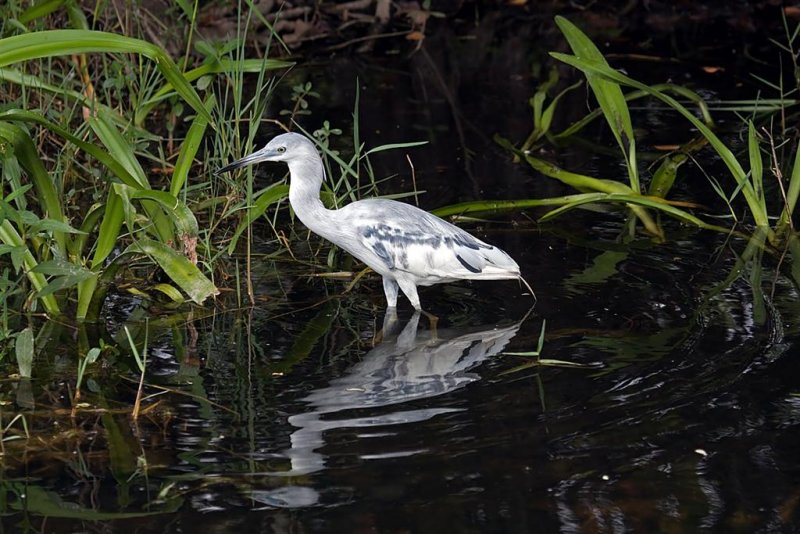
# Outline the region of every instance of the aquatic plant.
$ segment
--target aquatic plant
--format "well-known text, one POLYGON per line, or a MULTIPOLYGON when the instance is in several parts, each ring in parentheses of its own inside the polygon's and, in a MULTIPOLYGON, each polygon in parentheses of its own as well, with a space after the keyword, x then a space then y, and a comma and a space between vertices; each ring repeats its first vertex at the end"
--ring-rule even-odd
MULTIPOLYGON (((547 92, 556 84, 552 76, 542 84, 531 100, 535 128, 520 148, 498 135, 496 141, 541 173, 578 190, 580 194, 526 201, 511 201, 518 207, 560 205, 541 218, 546 221, 577 207, 603 202, 626 205, 648 232, 663 239, 663 230, 648 210, 653 209, 697 227, 728 232, 729 228, 707 222, 688 211, 696 205, 686 202, 677 202, 667 199, 678 172, 678 168, 704 146, 710 146, 723 162, 733 181, 727 192, 714 181, 713 186, 729 205, 741 192, 754 226, 767 229, 768 240, 774 245, 785 240, 792 229, 792 218, 800 191, 800 151, 796 150, 792 165, 784 172, 786 162, 779 160, 775 150, 776 141, 758 131, 753 119, 744 119, 748 149, 745 155, 737 155, 715 132, 708 106, 699 95, 686 88, 670 84, 646 85, 611 67, 598 49, 580 29, 563 17, 556 17, 556 22, 569 44, 573 54, 551 53, 553 57, 581 71, 599 107, 561 133, 550 131, 554 109, 565 93, 576 86, 571 86, 555 96, 546 108, 547 92), (628 172, 628 183, 585 176, 562 169, 533 155, 537 142, 547 139, 553 142, 564 142, 602 114, 620 150, 628 172), (638 171, 636 141, 628 102, 643 97, 655 98, 680 114, 702 137, 698 140, 691 141, 664 158, 651 178, 649 187, 645 193, 638 171), (770 201, 765 194, 764 177, 767 168, 777 181, 781 189, 780 210, 776 213, 769 210, 770 201), (700 112, 699 117, 670 93, 695 104, 700 112), (763 153, 767 151, 770 162, 765 165, 763 153), (635 89, 627 93, 622 92, 622 87, 635 89), (783 183, 788 175, 788 186, 783 183)), ((759 108, 759 100, 751 103, 750 109, 776 111, 795 102, 782 96, 779 102, 766 102, 759 108)), ((479 211, 489 206, 461 206, 461 212, 479 211)), ((459 211, 459 205, 446 208, 451 214, 459 211)), ((745 105, 734 109, 748 109, 745 105)), ((514 204, 499 207, 507 209, 514 204)))
POLYGON ((64 303, 56 299, 56 293, 73 286, 77 287, 76 317, 80 319, 96 314, 105 289, 119 262, 132 256, 149 256, 193 301, 200 302, 216 292, 216 288, 192 261, 198 231, 196 219, 184 202, 178 199, 205 128, 212 120, 209 110, 215 104, 212 97, 204 103, 169 57, 156 45, 123 36, 88 30, 55 30, 0 38, 0 67, 46 57, 82 53, 138 53, 153 60, 166 80, 197 113, 173 169, 169 192, 155 188, 150 183, 130 144, 112 117, 93 108, 92 102, 81 102, 89 111, 84 116, 88 131, 83 126, 74 133, 47 119, 41 111, 9 110, 0 114, 0 130, 4 176, 12 192, 3 200, 4 216, 0 238, 17 271, 26 273, 36 292, 36 297, 48 314, 59 315, 64 303), (100 200, 85 211, 78 229, 69 224, 65 213, 74 210, 63 180, 48 173, 26 125, 42 127, 51 135, 70 143, 106 167, 96 175, 107 182, 93 195, 100 200), (37 206, 45 216, 41 219, 29 210, 25 195, 30 190, 36 193, 37 206), (110 259, 123 234, 123 224, 133 243, 110 259), (20 172, 25 169, 34 187, 21 187, 20 172), (98 142, 84 141, 90 130, 98 142), (172 244, 180 244, 181 250, 174 250, 172 244))

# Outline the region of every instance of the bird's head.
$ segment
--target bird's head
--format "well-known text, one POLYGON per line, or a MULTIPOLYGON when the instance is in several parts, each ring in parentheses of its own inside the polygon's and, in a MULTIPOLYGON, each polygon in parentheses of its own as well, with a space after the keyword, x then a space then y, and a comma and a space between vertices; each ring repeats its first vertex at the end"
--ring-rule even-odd
POLYGON ((229 164, 219 169, 216 174, 227 172, 242 167, 265 161, 281 161, 290 162, 294 160, 319 157, 314 145, 309 139, 302 135, 295 133, 285 133, 277 136, 271 140, 261 149, 229 164))

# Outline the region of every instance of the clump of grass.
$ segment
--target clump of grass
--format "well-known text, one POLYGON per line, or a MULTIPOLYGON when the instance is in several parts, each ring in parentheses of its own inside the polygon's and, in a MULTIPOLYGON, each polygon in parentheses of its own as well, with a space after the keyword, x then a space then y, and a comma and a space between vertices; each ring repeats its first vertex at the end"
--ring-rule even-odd
MULTIPOLYGON (((800 153, 795 144, 791 161, 779 157, 777 147, 784 148, 792 139, 774 140, 766 130, 759 130, 753 117, 742 119, 748 148, 746 154, 736 154, 716 133, 708 104, 696 92, 671 84, 646 85, 612 68, 599 50, 579 28, 563 17, 556 17, 556 23, 568 41, 573 54, 551 53, 554 58, 581 71, 598 105, 596 109, 560 133, 552 131, 553 117, 563 96, 576 88, 578 83, 568 87, 548 101, 548 94, 558 81, 554 70, 530 100, 534 126, 528 138, 518 147, 506 139, 496 135, 496 141, 511 152, 517 161, 524 161, 537 171, 577 190, 576 194, 552 198, 469 202, 437 209, 438 215, 474 214, 537 207, 555 206, 540 219, 545 222, 578 207, 600 203, 622 204, 647 232, 659 239, 665 238, 663 228, 651 212, 659 212, 699 228, 727 232, 732 229, 705 220, 691 212, 698 204, 668 199, 682 164, 694 159, 694 153, 707 146, 714 150, 724 164, 732 180, 727 189, 712 179, 712 186, 729 205, 740 195, 744 198, 753 226, 766 230, 768 241, 774 246, 784 243, 793 232, 792 218, 800 191, 800 153), (649 180, 650 186, 645 191, 640 175, 635 132, 628 103, 644 97, 657 99, 682 116, 700 135, 663 159, 649 180), (572 172, 535 156, 536 149, 545 141, 561 145, 598 117, 603 117, 616 142, 627 171, 627 182, 594 177, 572 172), (765 182, 769 173, 777 183, 782 197, 776 200, 767 198, 765 182), (693 113, 679 98, 696 106, 698 114, 693 113), (770 211, 770 205, 780 205, 778 210, 770 211)), ((786 107, 796 103, 781 91, 781 98, 766 101, 740 102, 732 109, 768 113, 785 112, 786 107)), ((795 59, 793 44, 799 31, 790 32, 787 27, 788 50, 795 59)))

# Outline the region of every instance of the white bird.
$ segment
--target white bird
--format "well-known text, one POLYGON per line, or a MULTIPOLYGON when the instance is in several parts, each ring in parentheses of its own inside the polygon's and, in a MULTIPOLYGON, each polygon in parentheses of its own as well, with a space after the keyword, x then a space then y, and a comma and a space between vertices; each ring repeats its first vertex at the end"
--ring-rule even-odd
POLYGON ((289 201, 296 215, 310 230, 346 250, 383 277, 383 286, 388 306, 396 308, 399 287, 416 310, 422 310, 416 287, 464 279, 481 280, 518 279, 534 294, 521 275, 519 265, 504 251, 429 213, 409 204, 383 199, 363 199, 334 210, 326 209, 319 197, 325 175, 323 163, 314 145, 308 138, 295 132, 276 136, 263 148, 218 170, 217 174, 264 161, 283 161, 288 165, 290 173, 289 201))

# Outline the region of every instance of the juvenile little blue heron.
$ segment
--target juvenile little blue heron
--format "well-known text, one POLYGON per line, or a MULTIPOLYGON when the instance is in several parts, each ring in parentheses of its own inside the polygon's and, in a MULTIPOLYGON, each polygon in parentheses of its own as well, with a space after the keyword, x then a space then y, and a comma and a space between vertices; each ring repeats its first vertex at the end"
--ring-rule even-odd
POLYGON ((327 210, 319 198, 325 173, 322 161, 314 145, 308 138, 296 133, 287 133, 276 136, 263 148, 218 170, 217 174, 264 161, 283 161, 288 165, 290 173, 289 201, 296 215, 310 230, 346 250, 382 276, 385 295, 390 308, 396 307, 399 287, 416 310, 421 310, 417 287, 464 279, 485 280, 518 279, 534 294, 521 275, 519 265, 504 251, 480 240, 463 230, 429 213, 411 205, 387 199, 367 199, 354 202, 339 209, 327 210))

